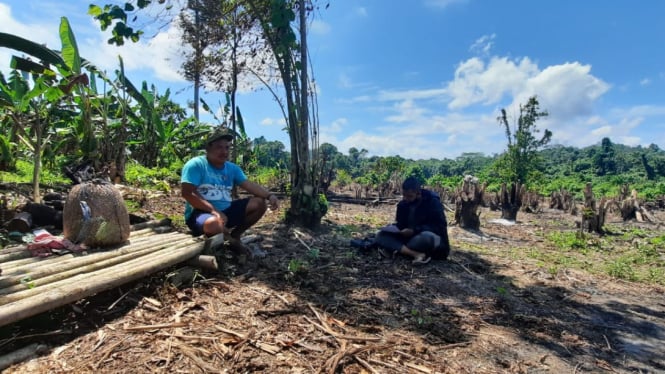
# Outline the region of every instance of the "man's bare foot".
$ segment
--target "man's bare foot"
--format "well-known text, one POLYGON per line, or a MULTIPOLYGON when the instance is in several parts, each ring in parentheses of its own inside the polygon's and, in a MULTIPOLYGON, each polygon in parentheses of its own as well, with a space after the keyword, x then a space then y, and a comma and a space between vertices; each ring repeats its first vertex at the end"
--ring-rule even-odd
POLYGON ((229 248, 235 253, 239 255, 246 255, 251 257, 252 255, 252 251, 242 243, 240 239, 229 236, 228 239, 229 244, 229 248))
POLYGON ((413 259, 412 264, 417 265, 423 265, 428 263, 431 261, 431 257, 428 256, 424 254, 422 256, 418 256, 413 259))

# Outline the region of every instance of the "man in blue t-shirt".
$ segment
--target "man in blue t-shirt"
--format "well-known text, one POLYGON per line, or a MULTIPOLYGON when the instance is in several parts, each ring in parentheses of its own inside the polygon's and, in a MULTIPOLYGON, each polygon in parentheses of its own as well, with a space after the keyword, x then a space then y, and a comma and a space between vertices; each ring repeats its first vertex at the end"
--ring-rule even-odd
POLYGON ((187 225, 195 236, 204 234, 209 237, 221 233, 228 235, 232 245, 236 247, 241 247, 239 239, 243 232, 256 223, 264 214, 268 206, 272 209, 278 209, 279 202, 276 196, 263 187, 249 180, 239 166, 228 161, 233 135, 220 127, 209 136, 206 142, 205 155, 192 158, 183 167, 181 179, 181 195, 186 200, 185 219, 187 225), (233 201, 231 193, 234 186, 238 186, 255 196, 233 201))

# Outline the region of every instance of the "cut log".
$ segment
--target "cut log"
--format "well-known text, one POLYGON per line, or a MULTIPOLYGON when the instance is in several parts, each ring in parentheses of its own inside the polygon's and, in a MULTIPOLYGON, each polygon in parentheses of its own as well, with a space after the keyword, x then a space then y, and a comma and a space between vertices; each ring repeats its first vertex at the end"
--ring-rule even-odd
POLYGON ((8 231, 15 231, 23 233, 29 232, 33 224, 33 220, 32 215, 28 212, 21 212, 16 215, 8 222, 6 226, 8 231))
POLYGON ((218 264, 215 256, 205 255, 199 255, 187 261, 186 264, 206 269, 213 270, 219 270, 218 264))
MULTIPOLYGON (((24 246, 15 247, 10 250, 8 249, 3 250, 3 252, 10 252, 5 255, 0 255, 0 261, 6 269, 12 269, 23 266, 25 268, 34 268, 42 265, 46 266, 54 262, 62 261, 73 256, 69 255, 65 255, 53 256, 45 258, 36 257, 32 257, 31 253, 27 250, 27 246, 23 245, 24 246)), ((138 250, 143 246, 150 245, 169 238, 165 236, 146 235, 135 237, 134 232, 130 238, 132 243, 131 247, 138 250)), ((93 251, 90 253, 98 253, 93 251)))

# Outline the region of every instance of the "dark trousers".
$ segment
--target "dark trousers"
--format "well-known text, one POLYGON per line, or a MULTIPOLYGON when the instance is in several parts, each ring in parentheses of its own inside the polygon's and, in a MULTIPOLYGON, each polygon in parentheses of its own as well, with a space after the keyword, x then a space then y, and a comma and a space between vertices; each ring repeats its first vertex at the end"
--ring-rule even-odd
POLYGON ((410 249, 419 252, 428 254, 434 250, 435 246, 435 242, 437 235, 431 232, 427 231, 422 232, 410 238, 405 238, 398 233, 391 233, 380 231, 376 236, 376 244, 393 252, 398 252, 404 244, 410 249))

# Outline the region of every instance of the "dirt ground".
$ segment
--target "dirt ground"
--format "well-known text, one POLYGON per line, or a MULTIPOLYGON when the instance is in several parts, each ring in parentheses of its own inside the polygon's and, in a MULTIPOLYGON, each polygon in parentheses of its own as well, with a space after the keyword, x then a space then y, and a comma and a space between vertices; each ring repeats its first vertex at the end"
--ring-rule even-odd
MULTIPOLYGON (((262 260, 249 260, 226 252, 220 273, 189 273, 175 282, 170 270, 1 329, 0 355, 37 342, 43 349, 35 358, 10 367, 5 373, 138 373, 143 372, 224 373, 665 373, 665 289, 567 269, 553 274, 522 253, 545 244, 543 231, 572 229, 575 217, 554 210, 538 214, 519 213, 517 225, 497 224, 498 213, 483 210, 480 234, 449 226, 452 249, 450 259, 415 267, 406 258, 381 259, 375 251, 362 251, 349 247, 349 239, 366 235, 394 218, 394 205, 367 206, 332 202, 320 228, 314 232, 281 224, 282 211, 270 212, 248 233, 262 236, 261 247, 270 253, 262 260)), ((182 202, 175 196, 146 202, 145 214, 181 212, 182 202)))

